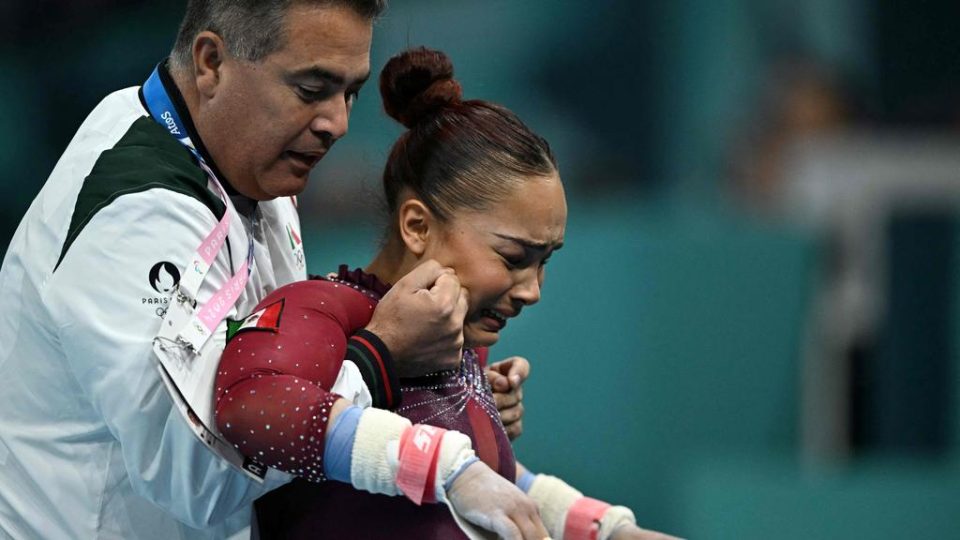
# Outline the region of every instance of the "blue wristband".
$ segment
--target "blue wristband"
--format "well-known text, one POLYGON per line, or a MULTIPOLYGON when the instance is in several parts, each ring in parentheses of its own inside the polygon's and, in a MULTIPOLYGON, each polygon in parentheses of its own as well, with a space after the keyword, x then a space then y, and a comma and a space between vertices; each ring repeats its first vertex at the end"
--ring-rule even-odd
POLYGON ((473 456, 466 461, 448 478, 444 484, 445 491, 449 491, 457 477, 463 473, 467 467, 480 460, 477 456, 473 456))
POLYGON ((352 451, 359 421, 363 411, 360 407, 350 406, 337 417, 333 426, 327 433, 325 445, 323 465, 326 478, 347 483, 351 483, 352 451))
POLYGON ((526 493, 528 493, 537 475, 528 470, 525 470, 523 474, 516 480, 516 484, 520 489, 526 493))

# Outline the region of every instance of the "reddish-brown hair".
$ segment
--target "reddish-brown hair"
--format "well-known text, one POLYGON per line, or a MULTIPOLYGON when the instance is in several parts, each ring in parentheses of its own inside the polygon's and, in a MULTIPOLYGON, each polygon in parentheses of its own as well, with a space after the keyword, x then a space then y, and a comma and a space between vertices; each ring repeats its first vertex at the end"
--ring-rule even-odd
POLYGON ((411 189, 440 220, 448 220, 457 209, 482 210, 510 196, 518 185, 529 178, 550 176, 557 172, 556 161, 547 142, 531 130, 513 113, 500 105, 480 100, 462 101, 462 90, 454 75, 452 62, 443 52, 423 48, 407 50, 389 60, 381 73, 380 88, 386 113, 408 128, 393 146, 384 171, 383 180, 387 204, 390 212, 396 212, 399 194, 404 187, 411 189))

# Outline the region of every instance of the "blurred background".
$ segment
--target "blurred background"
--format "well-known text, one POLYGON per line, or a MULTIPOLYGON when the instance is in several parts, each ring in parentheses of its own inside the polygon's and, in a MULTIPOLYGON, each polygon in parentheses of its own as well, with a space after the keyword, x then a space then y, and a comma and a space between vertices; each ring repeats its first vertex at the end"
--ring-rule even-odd
MULTIPOLYGON (((534 365, 525 393, 525 434, 517 443, 519 457, 533 470, 559 475, 590 495, 633 507, 641 524, 689 538, 960 538, 960 286, 960 68, 960 4, 952 0, 643 0, 524 0, 396 0, 376 28, 371 66, 376 74, 389 56, 407 46, 428 45, 451 55, 466 95, 504 103, 553 144, 571 204, 566 248, 551 261, 542 303, 511 324, 492 356, 525 355, 534 365)), ((84 116, 109 91, 141 83, 172 44, 184 2, 133 0, 6 0, 0 11, 0 252, 84 116)), ((377 202, 381 166, 400 129, 382 112, 375 84, 369 84, 356 106, 349 136, 319 165, 301 202, 310 272, 323 273, 343 262, 362 267, 376 251, 384 222, 377 202)))

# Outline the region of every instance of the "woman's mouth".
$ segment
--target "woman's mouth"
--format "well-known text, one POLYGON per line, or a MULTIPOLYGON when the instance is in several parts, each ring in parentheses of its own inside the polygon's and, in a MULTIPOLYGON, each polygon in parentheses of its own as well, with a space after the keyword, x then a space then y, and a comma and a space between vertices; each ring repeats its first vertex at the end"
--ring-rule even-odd
POLYGON ((506 326, 507 320, 506 316, 498 312, 491 309, 483 309, 480 313, 481 317, 486 318, 493 322, 495 327, 497 331, 502 330, 506 326))

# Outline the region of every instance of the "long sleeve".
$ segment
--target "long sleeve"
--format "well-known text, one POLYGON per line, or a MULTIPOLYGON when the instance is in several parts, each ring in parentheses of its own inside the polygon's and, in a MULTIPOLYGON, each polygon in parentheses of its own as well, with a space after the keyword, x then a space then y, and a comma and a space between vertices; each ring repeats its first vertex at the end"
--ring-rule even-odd
MULTIPOLYGON (((43 299, 55 316, 56 335, 50 337, 64 344, 65 359, 73 376, 112 436, 120 443, 117 449, 134 491, 190 526, 201 528, 219 522, 240 509, 265 490, 202 446, 173 405, 158 375, 151 344, 160 322, 151 285, 151 268, 163 260, 173 268, 184 268, 200 240, 215 225, 215 218, 205 207, 182 195, 164 189, 127 195, 98 212, 78 237, 43 291, 43 299)), ((229 277, 223 253, 198 296, 203 302, 229 277)), ((84 439, 99 440, 99 434, 88 434, 84 439)))
POLYGON ((330 408, 339 396, 330 392, 345 358, 355 359, 369 386, 384 386, 383 374, 371 385, 365 372, 381 371, 381 364, 367 366, 359 356, 382 361, 383 370, 392 370, 389 354, 376 337, 368 333, 350 337, 369 322, 376 304, 374 300, 348 287, 321 279, 289 284, 268 295, 230 337, 222 358, 216 381, 216 413, 218 430, 245 455, 263 464, 315 481, 323 480, 322 460, 324 436, 330 408))

